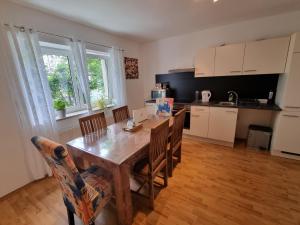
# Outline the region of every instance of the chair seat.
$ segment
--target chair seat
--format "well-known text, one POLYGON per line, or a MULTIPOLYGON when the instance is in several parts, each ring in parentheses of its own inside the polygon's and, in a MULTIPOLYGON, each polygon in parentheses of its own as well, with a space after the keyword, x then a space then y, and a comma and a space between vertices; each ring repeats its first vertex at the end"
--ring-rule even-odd
POLYGON ((149 158, 147 157, 145 158, 144 158, 135 163, 134 167, 133 168, 134 173, 141 175, 146 176, 149 174, 149 158))
POLYGON ((93 167, 88 168, 85 172, 81 173, 82 178, 84 179, 87 185, 87 187, 90 199, 92 202, 94 211, 96 211, 101 202, 105 199, 109 199, 112 195, 112 187, 111 183, 112 177, 104 170, 103 169, 96 166, 91 166, 93 167))

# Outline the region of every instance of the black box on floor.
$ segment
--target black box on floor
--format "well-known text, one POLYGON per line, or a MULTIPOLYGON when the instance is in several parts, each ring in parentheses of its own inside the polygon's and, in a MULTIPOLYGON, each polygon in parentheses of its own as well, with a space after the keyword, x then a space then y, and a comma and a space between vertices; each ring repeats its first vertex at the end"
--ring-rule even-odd
POLYGON ((262 126, 258 125, 252 125, 249 125, 248 131, 247 146, 248 147, 254 148, 262 150, 270 150, 270 146, 271 142, 272 134, 273 131, 271 127, 262 126))

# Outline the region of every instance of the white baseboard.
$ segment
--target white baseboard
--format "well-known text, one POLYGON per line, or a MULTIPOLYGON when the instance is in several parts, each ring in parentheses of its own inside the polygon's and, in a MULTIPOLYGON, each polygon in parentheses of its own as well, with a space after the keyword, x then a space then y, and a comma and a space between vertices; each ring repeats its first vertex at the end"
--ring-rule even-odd
POLYGON ((287 158, 289 159, 300 160, 300 156, 292 155, 293 154, 284 153, 278 150, 271 150, 271 155, 276 156, 287 158))
POLYGON ((200 141, 203 142, 215 144, 224 146, 233 148, 234 147, 234 143, 233 143, 222 141, 206 138, 205 138, 194 136, 184 132, 184 137, 187 138, 194 140, 200 141))

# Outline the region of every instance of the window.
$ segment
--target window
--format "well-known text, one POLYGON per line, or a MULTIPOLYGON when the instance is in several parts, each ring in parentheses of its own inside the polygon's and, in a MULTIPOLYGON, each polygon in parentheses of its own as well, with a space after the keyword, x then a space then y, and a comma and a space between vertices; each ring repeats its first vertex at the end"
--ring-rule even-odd
MULTIPOLYGON (((82 91, 81 88, 76 71, 76 66, 74 62, 70 47, 63 45, 56 44, 45 42, 40 42, 46 71, 53 101, 63 99, 67 104, 67 113, 70 113, 87 109, 87 103, 82 91)), ((87 50, 87 61, 88 77, 90 92, 91 104, 93 109, 99 108, 99 101, 105 101, 106 105, 109 98, 107 74, 108 72, 108 65, 109 53, 91 50, 87 50)))
POLYGON ((60 99, 66 100, 67 106, 67 111, 68 113, 81 110, 86 109, 86 105, 78 81, 72 61, 72 57, 70 49, 66 46, 41 42, 44 63, 51 92, 52 100, 54 101, 60 99))
POLYGON ((102 99, 103 100, 108 100, 110 96, 109 95, 108 89, 107 70, 108 60, 109 56, 108 53, 95 51, 91 50, 87 50, 87 58, 88 78, 89 82, 90 94, 92 106, 94 108, 98 107, 98 106, 97 102, 102 99))

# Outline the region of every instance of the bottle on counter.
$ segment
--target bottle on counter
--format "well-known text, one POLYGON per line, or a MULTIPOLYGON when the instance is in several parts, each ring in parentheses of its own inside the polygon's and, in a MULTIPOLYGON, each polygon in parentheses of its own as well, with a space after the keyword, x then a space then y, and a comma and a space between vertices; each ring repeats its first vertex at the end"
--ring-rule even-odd
POLYGON ((271 89, 269 92, 268 99, 268 104, 272 104, 273 103, 273 99, 274 93, 271 89))
POLYGON ((199 90, 195 91, 195 100, 196 102, 199 101, 200 92, 198 91, 199 90))

